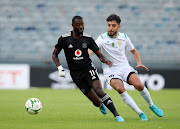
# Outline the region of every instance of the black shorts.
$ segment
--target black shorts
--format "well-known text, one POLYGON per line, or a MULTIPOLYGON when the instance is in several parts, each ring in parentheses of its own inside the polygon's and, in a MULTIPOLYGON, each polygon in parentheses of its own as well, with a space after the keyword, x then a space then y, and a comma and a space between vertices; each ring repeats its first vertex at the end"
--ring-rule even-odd
POLYGON ((79 71, 75 71, 71 72, 73 71, 70 72, 72 79, 77 86, 83 93, 84 94, 86 94, 91 90, 92 86, 92 82, 96 80, 99 80, 97 69, 91 66, 85 69, 86 70, 79 71))

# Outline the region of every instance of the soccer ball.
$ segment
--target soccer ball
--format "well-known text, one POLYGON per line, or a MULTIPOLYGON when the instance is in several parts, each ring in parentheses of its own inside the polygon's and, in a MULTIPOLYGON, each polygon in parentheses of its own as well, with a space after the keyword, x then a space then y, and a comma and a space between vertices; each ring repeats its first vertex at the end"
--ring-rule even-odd
POLYGON ((39 99, 35 98, 30 98, 30 100, 29 98, 25 104, 25 108, 28 113, 32 114, 36 114, 40 112, 42 108, 42 104, 39 99))

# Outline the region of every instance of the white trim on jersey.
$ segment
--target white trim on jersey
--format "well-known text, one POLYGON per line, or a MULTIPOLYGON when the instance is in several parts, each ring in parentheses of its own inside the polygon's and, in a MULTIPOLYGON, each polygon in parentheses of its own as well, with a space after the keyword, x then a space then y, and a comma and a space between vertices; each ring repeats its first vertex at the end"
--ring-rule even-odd
POLYGON ((71 36, 71 32, 72 31, 68 32, 62 35, 62 37, 66 37, 71 36))
MULTIPOLYGON (((62 37, 66 37, 71 36, 71 31, 68 32, 62 35, 62 37)), ((83 33, 83 36, 86 37, 91 37, 91 36, 85 33, 83 33)))
POLYGON ((85 33, 83 33, 83 36, 87 37, 91 37, 91 36, 85 33))

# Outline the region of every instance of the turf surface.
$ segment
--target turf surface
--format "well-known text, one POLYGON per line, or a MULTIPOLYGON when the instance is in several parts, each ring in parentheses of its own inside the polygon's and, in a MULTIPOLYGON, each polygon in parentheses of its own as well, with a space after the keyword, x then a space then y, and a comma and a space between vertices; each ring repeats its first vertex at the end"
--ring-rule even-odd
POLYGON ((125 119, 125 122, 121 123, 116 122, 112 114, 108 111, 107 115, 102 115, 98 108, 94 107, 90 101, 78 90, 56 90, 45 88, 37 88, 39 89, 21 90, 0 90, 0 129, 118 129, 116 128, 125 129, 180 129, 180 105, 179 101, 180 97, 180 89, 167 89, 160 91, 149 91, 155 104, 163 110, 165 114, 162 118, 157 117, 148 107, 147 104, 137 91, 128 91, 128 92, 136 102, 140 109, 144 111, 150 121, 141 121, 137 114, 131 109, 122 101, 120 96, 113 90, 110 91, 104 90, 109 94, 113 100, 116 107, 121 116, 125 119), (39 98, 43 106, 42 110, 39 114, 35 115, 31 115, 27 113, 24 106, 26 101, 32 97, 39 98))

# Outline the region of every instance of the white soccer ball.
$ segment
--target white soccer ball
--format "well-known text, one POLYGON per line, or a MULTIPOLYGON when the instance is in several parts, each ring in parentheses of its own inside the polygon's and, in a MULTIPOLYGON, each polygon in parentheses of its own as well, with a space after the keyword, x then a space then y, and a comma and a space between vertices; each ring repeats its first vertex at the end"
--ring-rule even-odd
POLYGON ((30 98, 30 100, 29 98, 25 104, 25 108, 28 113, 32 114, 36 114, 40 112, 42 108, 42 104, 39 99, 35 98, 30 98))

